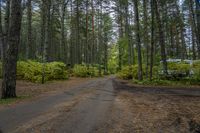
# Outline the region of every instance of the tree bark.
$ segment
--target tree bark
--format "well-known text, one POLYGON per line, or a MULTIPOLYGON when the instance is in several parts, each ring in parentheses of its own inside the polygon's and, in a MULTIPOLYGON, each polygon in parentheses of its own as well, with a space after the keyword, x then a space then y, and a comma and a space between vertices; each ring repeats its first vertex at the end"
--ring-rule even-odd
POLYGON ((154 19, 155 15, 154 10, 155 12, 154 5, 154 0, 151 0, 151 20, 152 18, 151 23, 151 45, 150 60, 150 79, 151 81, 153 76, 153 72, 154 58, 154 19))
POLYGON ((4 61, 5 66, 3 72, 2 91, 2 98, 11 98, 16 97, 16 70, 17 64, 18 50, 20 39, 21 21, 22 16, 21 13, 21 0, 11 0, 11 10, 10 25, 9 27, 7 45, 9 46, 7 50, 6 51, 6 57, 4 61))
POLYGON ((139 19, 138 4, 138 0, 133 0, 134 4, 135 16, 136 33, 136 40, 138 52, 138 80, 143 80, 142 63, 142 59, 141 48, 140 31, 140 26, 139 19))
POLYGON ((149 42, 148 27, 148 23, 147 8, 147 0, 143 0, 143 9, 144 13, 143 11, 144 19, 144 44, 146 48, 146 79, 148 79, 149 69, 149 47, 148 40, 149 42))
POLYGON ((167 63, 167 59, 165 47, 164 33, 162 24, 161 19, 160 12, 158 6, 159 1, 157 0, 155 0, 155 4, 154 2, 155 6, 156 18, 158 26, 159 34, 159 42, 161 49, 161 57, 163 65, 163 70, 165 75, 168 75, 167 63))
POLYGON ((27 3, 27 34, 28 32, 27 37, 27 51, 26 49, 27 55, 27 59, 34 59, 33 43, 32 34, 32 0, 28 0, 27 3))
POLYGON ((193 10, 194 4, 192 0, 189 0, 189 7, 191 19, 193 34, 195 34, 196 41, 198 53, 198 59, 200 59, 200 38, 198 32, 198 28, 196 24, 195 17, 194 8, 193 10))
POLYGON ((2 0, 0 0, 0 58, 2 62, 3 58, 3 51, 4 53, 3 47, 3 45, 4 41, 3 43, 4 36, 3 31, 2 18, 2 0))

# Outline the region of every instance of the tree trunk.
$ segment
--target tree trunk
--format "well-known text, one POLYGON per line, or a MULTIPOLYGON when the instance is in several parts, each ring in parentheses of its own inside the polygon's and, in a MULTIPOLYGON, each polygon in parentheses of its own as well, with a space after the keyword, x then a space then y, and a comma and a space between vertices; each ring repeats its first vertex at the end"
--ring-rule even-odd
MULTIPOLYGON (((121 10, 122 7, 121 6, 120 0, 118 0, 118 5, 119 3, 118 10, 118 17, 119 21, 118 19, 119 23, 119 39, 122 39, 123 37, 123 32, 124 34, 123 27, 123 16, 121 10)), ((122 62, 122 47, 120 43, 118 43, 118 47, 119 57, 118 61, 119 60, 118 62, 119 70, 123 69, 122 68, 123 63, 122 62)))
MULTIPOLYGON (((197 40, 198 40, 199 45, 200 45, 200 1, 199 0, 196 0, 197 40)), ((200 58, 200 55, 199 55, 200 58)), ((200 46, 199 47, 200 47, 200 46)), ((200 52, 200 51, 199 51, 200 52)), ((199 53, 200 54, 200 53, 199 53)))
POLYGON ((163 70, 165 75, 168 75, 167 66, 167 59, 165 47, 164 33, 162 24, 161 19, 160 12, 158 6, 158 2, 159 4, 158 0, 155 0, 155 9, 157 22, 158 26, 159 34, 159 42, 161 49, 161 57, 163 65, 163 70))
POLYGON ((143 0, 143 7, 144 13, 143 11, 144 17, 144 44, 146 48, 146 79, 148 79, 149 74, 148 76, 149 71, 148 73, 149 67, 149 47, 148 40, 149 42, 148 27, 148 23, 147 8, 147 0, 143 0))
POLYGON ((66 48, 65 39, 65 14, 67 3, 65 3, 65 0, 63 0, 62 3, 62 9, 61 13, 62 11, 61 15, 62 13, 61 18, 61 43, 60 52, 61 50, 60 54, 62 54, 61 57, 62 61, 66 62, 64 63, 68 62, 67 59, 67 55, 66 50, 67 52, 66 48))
POLYGON ((154 5, 154 0, 151 0, 151 20, 152 18, 151 23, 151 45, 150 60, 150 79, 151 81, 153 76, 153 72, 154 58, 154 17, 155 15, 154 10, 155 12, 154 5))
POLYGON ((139 19, 138 4, 138 0, 133 0, 134 4, 135 16, 136 33, 136 40, 138 52, 138 80, 143 80, 142 63, 142 58, 141 51, 141 47, 140 32, 140 24, 139 19))
POLYGON ((194 4, 192 0, 189 0, 189 7, 191 19, 193 29, 193 33, 195 34, 196 41, 198 52, 198 59, 200 59, 200 38, 198 32, 199 27, 196 26, 195 18, 194 9, 193 11, 193 6, 194 4))
POLYGON ((16 70, 17 64, 18 50, 20 39, 21 21, 22 16, 21 15, 21 0, 11 0, 11 10, 10 25, 9 27, 7 45, 9 46, 7 50, 6 51, 6 57, 4 61, 5 66, 3 72, 2 91, 2 98, 11 98, 16 97, 16 70))
POLYGON ((2 0, 0 0, 0 58, 2 62, 3 58, 3 51, 4 53, 3 46, 3 42, 4 44, 3 40, 4 36, 3 31, 2 18, 2 0))
POLYGON ((27 51, 26 49, 27 55, 27 59, 34 59, 33 43, 32 34, 32 0, 28 0, 27 3, 27 34, 28 32, 27 37, 27 51))

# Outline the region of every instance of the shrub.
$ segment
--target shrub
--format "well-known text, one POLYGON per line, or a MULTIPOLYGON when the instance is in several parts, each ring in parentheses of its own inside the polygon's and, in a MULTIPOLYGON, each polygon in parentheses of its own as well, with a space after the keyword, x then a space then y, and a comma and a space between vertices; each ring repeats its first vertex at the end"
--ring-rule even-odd
POLYGON ((51 62, 53 63, 48 63, 47 66, 47 70, 49 73, 49 79, 55 80, 59 80, 66 79, 68 78, 68 74, 66 69, 66 65, 64 63, 58 62, 51 62))
POLYGON ((133 78, 133 66, 127 66, 123 67, 121 71, 117 74, 117 77, 122 78, 120 79, 128 80, 133 78))
POLYGON ((185 78, 183 77, 187 77, 190 76, 191 68, 190 64, 189 64, 182 62, 179 63, 175 62, 168 62, 168 75, 164 75, 164 74, 162 70, 163 69, 159 69, 161 70, 159 74, 161 75, 159 75, 161 79, 174 79, 179 80, 185 78))
MULTIPOLYGON (((122 68, 122 69, 117 75, 119 78, 127 80, 132 79, 138 79, 138 65, 135 65, 131 66, 126 66, 122 68)), ((145 76, 145 72, 143 68, 143 76, 145 76)), ((144 69, 144 66, 143 67, 144 69)))
POLYGON ((68 74, 67 73, 65 64, 60 62, 55 62, 43 64, 38 62, 32 61, 19 61, 17 64, 17 79, 30 80, 28 81, 35 82, 41 82, 43 73, 45 73, 45 81, 57 80, 66 79, 68 78, 68 74))
POLYGON ((81 77, 88 77, 88 73, 87 66, 83 65, 75 65, 73 69, 73 72, 74 76, 81 77))
POLYGON ((193 75, 192 79, 196 81, 200 81, 200 61, 196 61, 198 62, 194 62, 193 65, 193 71, 194 75, 193 75))
POLYGON ((75 65, 73 69, 73 75, 77 77, 98 77, 99 76, 99 72, 97 67, 89 65, 89 66, 82 64, 84 65, 75 65))
POLYGON ((169 70, 173 70, 177 72, 178 73, 184 73, 189 74, 190 70, 190 64, 188 64, 181 62, 183 63, 168 63, 168 68, 169 70))

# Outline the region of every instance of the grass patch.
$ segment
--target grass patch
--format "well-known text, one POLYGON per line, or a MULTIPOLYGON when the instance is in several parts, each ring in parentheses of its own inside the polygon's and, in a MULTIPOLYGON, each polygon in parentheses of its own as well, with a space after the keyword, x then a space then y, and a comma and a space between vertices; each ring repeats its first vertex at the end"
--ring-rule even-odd
POLYGON ((169 80, 163 80, 155 79, 151 81, 149 80, 142 80, 144 81, 133 80, 134 85, 135 84, 142 85, 146 85, 161 86, 187 86, 196 85, 200 85, 200 82, 193 80, 188 79, 178 80, 180 81, 173 80, 175 81, 169 80))
POLYGON ((20 96, 16 98, 4 99, 0 99, 0 105, 7 105, 18 102, 25 99, 29 98, 29 96, 20 96))

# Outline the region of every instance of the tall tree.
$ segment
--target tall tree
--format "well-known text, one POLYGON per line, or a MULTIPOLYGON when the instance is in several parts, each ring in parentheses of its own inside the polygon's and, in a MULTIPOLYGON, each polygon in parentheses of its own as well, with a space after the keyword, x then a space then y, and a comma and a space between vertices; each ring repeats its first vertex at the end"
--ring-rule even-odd
POLYGON ((4 36, 3 31, 2 18, 2 0, 0 0, 0 59, 3 60, 3 51, 4 53, 3 48, 3 40, 4 36))
POLYGON ((163 70, 165 75, 169 74, 168 73, 167 68, 167 59, 165 45, 164 34, 163 27, 160 14, 159 5, 158 7, 160 0, 155 0, 154 6, 155 5, 156 18, 158 26, 159 34, 159 42, 161 50, 160 49, 161 53, 161 57, 163 64, 163 70))
POLYGON ((32 31, 32 0, 28 0, 27 3, 27 34, 28 32, 27 37, 27 59, 34 59, 34 52, 35 54, 33 47, 32 31))
POLYGON ((195 0, 196 6, 196 14, 197 26, 198 30, 197 28, 198 32, 198 37, 197 40, 198 38, 200 43, 200 1, 199 0, 195 0))
POLYGON ((195 36, 196 40, 197 47, 198 51, 198 59, 200 59, 200 37, 198 33, 198 31, 199 27, 198 29, 196 23, 195 19, 194 6, 194 2, 191 0, 187 1, 189 2, 189 7, 191 19, 191 21, 192 25, 191 23, 192 29, 194 31, 192 31, 195 36))
POLYGON ((154 58, 154 30, 155 32, 154 27, 154 21, 155 19, 154 18, 155 14, 154 16, 155 12, 154 5, 154 0, 151 0, 151 45, 150 60, 150 79, 151 81, 153 76, 153 72, 154 58))
POLYGON ((11 0, 11 11, 10 24, 8 32, 8 36, 7 43, 8 47, 6 50, 6 56, 4 62, 5 66, 3 69, 3 73, 2 90, 2 98, 9 98, 16 97, 16 71, 18 54, 18 50, 20 39, 21 21, 22 16, 21 13, 21 0, 11 0))
POLYGON ((146 78, 148 78, 148 75, 149 71, 148 73, 149 67, 149 35, 147 34, 148 32, 148 23, 147 8, 147 4, 148 4, 147 0, 143 0, 143 12, 144 20, 143 18, 144 22, 144 31, 143 29, 144 35, 144 44, 146 48, 146 52, 145 50, 146 54, 146 78))
POLYGON ((138 55, 138 80, 143 80, 143 75, 142 64, 142 60, 141 47, 140 32, 140 24, 139 17, 138 4, 138 0, 133 0, 135 13, 135 19, 136 31, 135 29, 136 33, 135 32, 136 36, 137 49, 138 55))

